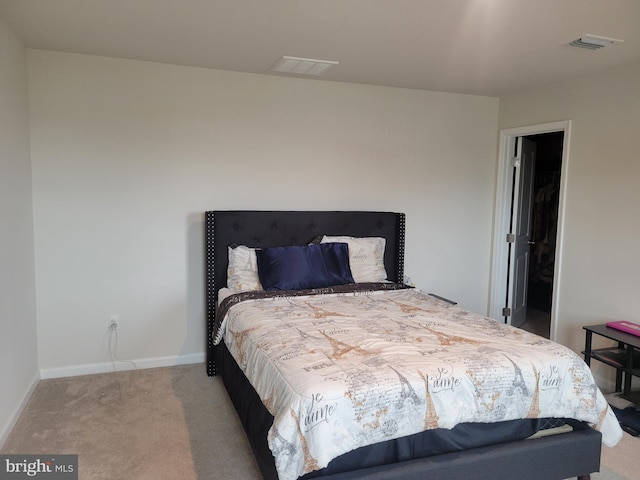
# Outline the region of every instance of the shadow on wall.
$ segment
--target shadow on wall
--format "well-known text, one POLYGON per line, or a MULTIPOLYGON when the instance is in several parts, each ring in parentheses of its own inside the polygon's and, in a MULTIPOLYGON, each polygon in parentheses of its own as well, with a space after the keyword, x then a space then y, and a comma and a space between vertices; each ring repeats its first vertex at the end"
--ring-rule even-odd
POLYGON ((205 297, 205 281, 204 226, 204 211, 187 215, 186 242, 186 283, 186 332, 185 341, 179 354, 181 356, 197 354, 206 352, 207 336, 205 297))

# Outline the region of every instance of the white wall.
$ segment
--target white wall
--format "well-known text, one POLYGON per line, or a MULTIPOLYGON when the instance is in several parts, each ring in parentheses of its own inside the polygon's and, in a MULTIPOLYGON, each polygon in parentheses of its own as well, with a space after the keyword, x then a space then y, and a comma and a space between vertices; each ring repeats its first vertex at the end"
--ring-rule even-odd
POLYGON ((559 290, 558 341, 578 351, 584 347, 584 325, 600 324, 612 320, 624 319, 640 323, 640 297, 639 293, 640 251, 638 247, 640 235, 640 187, 640 159, 637 146, 640 123, 640 63, 627 67, 517 95, 500 98, 500 128, 517 127, 560 120, 572 120, 566 203, 564 247, 562 253, 562 276, 559 290))
POLYGON ((418 286, 456 299, 465 307, 486 314, 495 169, 498 99, 493 98, 345 84, 294 78, 243 74, 108 58, 29 50, 28 55, 31 117, 40 366, 45 377, 85 371, 107 362, 106 327, 109 313, 119 313, 122 323, 118 357, 134 359, 194 359, 203 353, 205 344, 202 237, 203 211, 210 209, 372 209, 400 211, 407 213, 407 273, 418 286))
POLYGON ((4 441, 39 378, 36 333, 36 319, 33 227, 30 160, 29 155, 29 126, 27 88, 26 50, 8 27, 0 19, 0 332, 0 447, 4 441))

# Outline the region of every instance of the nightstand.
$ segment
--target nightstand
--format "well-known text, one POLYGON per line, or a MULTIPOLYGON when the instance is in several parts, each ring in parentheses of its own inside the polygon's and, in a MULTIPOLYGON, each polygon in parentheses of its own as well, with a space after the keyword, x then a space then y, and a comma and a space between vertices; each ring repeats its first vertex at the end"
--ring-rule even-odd
POLYGON ((640 405, 640 392, 631 393, 631 382, 633 376, 640 376, 640 337, 603 325, 586 326, 582 328, 586 331, 584 357, 585 361, 589 366, 592 358, 597 360, 616 369, 616 392, 621 392, 620 397, 640 405), (617 342, 617 346, 608 348, 592 349, 592 340, 593 334, 608 338, 617 342))

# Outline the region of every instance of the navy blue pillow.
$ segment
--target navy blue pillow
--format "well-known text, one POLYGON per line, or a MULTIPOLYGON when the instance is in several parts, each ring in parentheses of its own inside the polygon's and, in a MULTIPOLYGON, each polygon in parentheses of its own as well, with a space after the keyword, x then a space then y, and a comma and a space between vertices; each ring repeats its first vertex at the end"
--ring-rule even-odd
POLYGON ((320 288, 335 285, 354 283, 350 268, 348 250, 348 243, 325 243, 300 246, 273 247, 256 250, 256 254, 259 278, 264 290, 294 290, 312 288, 320 288))

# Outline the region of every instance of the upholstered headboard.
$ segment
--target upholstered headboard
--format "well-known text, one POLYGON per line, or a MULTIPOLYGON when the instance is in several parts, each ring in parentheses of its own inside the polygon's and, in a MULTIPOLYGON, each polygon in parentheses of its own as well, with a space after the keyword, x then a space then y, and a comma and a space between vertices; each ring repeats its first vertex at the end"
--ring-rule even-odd
POLYGON ((215 350, 211 336, 215 314, 218 290, 227 285, 228 246, 234 244, 260 248, 289 245, 306 245, 320 235, 346 235, 360 237, 384 237, 386 241, 384 261, 388 279, 394 282, 403 282, 405 219, 404 213, 360 211, 207 211, 205 217, 207 337, 207 375, 215 375, 215 350))

